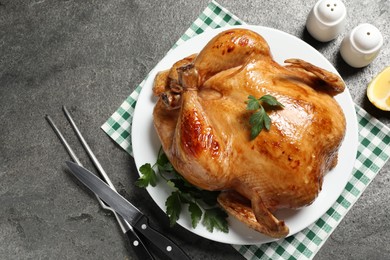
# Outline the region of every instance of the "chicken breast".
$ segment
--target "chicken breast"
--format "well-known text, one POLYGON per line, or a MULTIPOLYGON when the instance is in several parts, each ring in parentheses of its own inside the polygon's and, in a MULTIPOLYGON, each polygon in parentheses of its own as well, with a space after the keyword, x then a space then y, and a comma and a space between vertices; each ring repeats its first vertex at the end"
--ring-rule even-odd
POLYGON ((177 62, 169 71, 159 73, 155 79, 154 94, 159 97, 154 109, 153 120, 164 151, 175 168, 186 180, 203 189, 221 191, 218 201, 229 213, 256 230, 272 237, 285 237, 289 231, 283 220, 277 219, 272 213, 279 208, 298 208, 308 205, 314 201, 320 191, 325 173, 336 165, 338 150, 345 135, 346 123, 343 112, 333 96, 343 91, 345 87, 341 77, 299 59, 285 60, 286 66, 281 66, 273 60, 268 44, 261 36, 252 31, 244 29, 232 29, 223 32, 212 39, 199 54, 195 54, 177 62), (271 95, 284 105, 283 109, 271 110, 267 111, 272 123, 269 131, 263 130, 255 139, 251 139, 251 126, 248 121, 253 112, 246 109, 249 94, 259 99, 266 94, 271 95))

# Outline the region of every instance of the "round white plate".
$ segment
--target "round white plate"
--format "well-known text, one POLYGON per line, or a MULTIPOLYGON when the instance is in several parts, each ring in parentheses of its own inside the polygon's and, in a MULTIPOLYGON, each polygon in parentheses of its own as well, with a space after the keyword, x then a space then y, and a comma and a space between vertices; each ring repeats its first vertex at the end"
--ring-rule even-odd
MULTIPOLYGON (((322 190, 316 200, 310 206, 297 210, 280 210, 276 214, 279 219, 284 219, 290 230, 289 237, 307 227, 318 219, 331 207, 339 196, 350 178, 356 155, 358 139, 357 134, 357 121, 353 102, 347 88, 343 93, 335 96, 345 113, 347 124, 346 135, 339 152, 339 158, 337 166, 325 176, 322 190)), ((157 72, 170 68, 173 63, 191 54, 200 52, 210 39, 222 31, 229 29, 225 28, 207 30, 203 33, 189 40, 167 54, 150 73, 140 94, 135 110, 132 128, 132 142, 135 161, 137 169, 145 163, 154 164, 160 147, 160 142, 154 128, 152 114, 156 100, 152 94, 153 82, 157 72)), ((296 37, 275 29, 258 26, 236 26, 242 28, 248 28, 262 35, 268 43, 275 60, 282 65, 287 58, 300 58, 320 67, 338 74, 336 70, 326 58, 312 47, 296 37)), ((188 212, 183 212, 177 223, 197 235, 219 242, 233 244, 258 244, 270 242, 275 240, 249 228, 232 217, 229 217, 229 234, 218 231, 211 233, 200 224, 193 230, 188 212)), ((172 190, 165 182, 159 181, 156 187, 147 187, 150 196, 165 213, 165 202, 172 190)))

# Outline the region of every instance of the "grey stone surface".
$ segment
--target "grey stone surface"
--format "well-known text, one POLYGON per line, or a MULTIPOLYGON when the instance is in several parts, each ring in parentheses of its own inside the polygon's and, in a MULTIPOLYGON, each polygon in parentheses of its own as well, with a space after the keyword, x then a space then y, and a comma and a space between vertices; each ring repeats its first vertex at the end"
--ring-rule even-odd
MULTIPOLYGON (((93 195, 77 184, 65 170, 64 161, 70 159, 43 116, 48 113, 55 120, 87 167, 92 167, 84 152, 62 114, 61 105, 67 106, 120 193, 151 217, 151 221, 176 242, 194 259, 241 259, 240 255, 230 246, 203 239, 179 227, 169 228, 167 218, 156 206, 145 190, 134 187, 137 174, 133 159, 104 134, 100 127, 170 48, 206 6, 207 0, 195 1, 85 0, 0 0, 0 259, 135 259, 134 254, 121 233, 112 215, 100 209, 93 195)), ((291 0, 271 1, 220 1, 221 4, 248 23, 276 28, 301 38, 316 48, 333 63, 345 80, 355 102, 390 127, 390 112, 381 112, 369 103, 365 94, 367 83, 380 71, 389 65, 390 56, 389 39, 390 1, 384 0, 344 1, 348 11, 347 30, 335 40, 328 43, 318 43, 304 30, 307 14, 316 1, 291 0), (368 67, 354 70, 343 62, 338 52, 341 40, 348 31, 362 22, 373 23, 383 34, 385 43, 379 57, 368 67)), ((389 178, 390 165, 387 163, 315 257, 315 259, 389 259, 390 227, 389 178)))

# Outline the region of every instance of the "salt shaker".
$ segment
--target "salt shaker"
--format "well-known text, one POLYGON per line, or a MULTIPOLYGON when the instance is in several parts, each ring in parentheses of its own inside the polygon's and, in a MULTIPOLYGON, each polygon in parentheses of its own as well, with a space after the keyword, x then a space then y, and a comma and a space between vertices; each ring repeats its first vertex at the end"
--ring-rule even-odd
POLYGON ((383 44, 383 38, 381 33, 376 27, 372 25, 367 23, 363 23, 354 28, 351 32, 346 35, 343 40, 340 47, 340 53, 342 57, 349 65, 353 67, 358 68, 364 67, 370 64, 378 55, 383 44))
POLYGON ((319 41, 324 42, 330 41, 334 39, 344 30, 346 21, 346 14, 347 14, 345 5, 339 0, 319 0, 314 6, 311 10, 308 16, 306 23, 306 27, 308 31, 313 37, 319 41))

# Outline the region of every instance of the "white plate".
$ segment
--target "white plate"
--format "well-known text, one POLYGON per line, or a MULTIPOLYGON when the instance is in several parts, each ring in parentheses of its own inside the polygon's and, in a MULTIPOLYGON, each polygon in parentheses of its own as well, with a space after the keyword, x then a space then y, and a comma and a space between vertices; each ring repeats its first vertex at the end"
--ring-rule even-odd
MULTIPOLYGON (((310 206, 297 210, 280 210, 276 214, 280 219, 284 219, 290 230, 289 236, 294 234, 309 226, 324 214, 333 204, 339 196, 350 178, 356 155, 358 139, 357 134, 357 121, 353 102, 347 88, 343 93, 335 96, 345 113, 347 124, 346 136, 340 149, 338 164, 331 172, 326 175, 323 184, 323 188, 316 200, 310 206)), ((203 33, 189 40, 167 54, 150 73, 140 94, 135 110, 132 128, 132 142, 135 161, 137 168, 146 163, 155 163, 158 151, 161 145, 153 126, 152 113, 156 100, 152 95, 152 85, 157 72, 170 68, 174 62, 191 54, 199 52, 211 38, 227 28, 212 30, 207 30, 203 33)), ((236 26, 242 28, 248 28, 263 36, 270 46, 274 59, 281 64, 288 58, 299 58, 335 73, 338 73, 328 60, 312 47, 296 37, 274 29, 258 26, 236 26)), ((183 212, 178 222, 181 226, 198 235, 215 241, 232 244, 258 244, 270 242, 275 240, 251 229, 229 216, 229 234, 217 231, 210 233, 200 223, 196 229, 192 228, 188 212, 183 212)), ((155 187, 147 187, 150 196, 165 213, 165 202, 172 190, 162 181, 155 187)))

